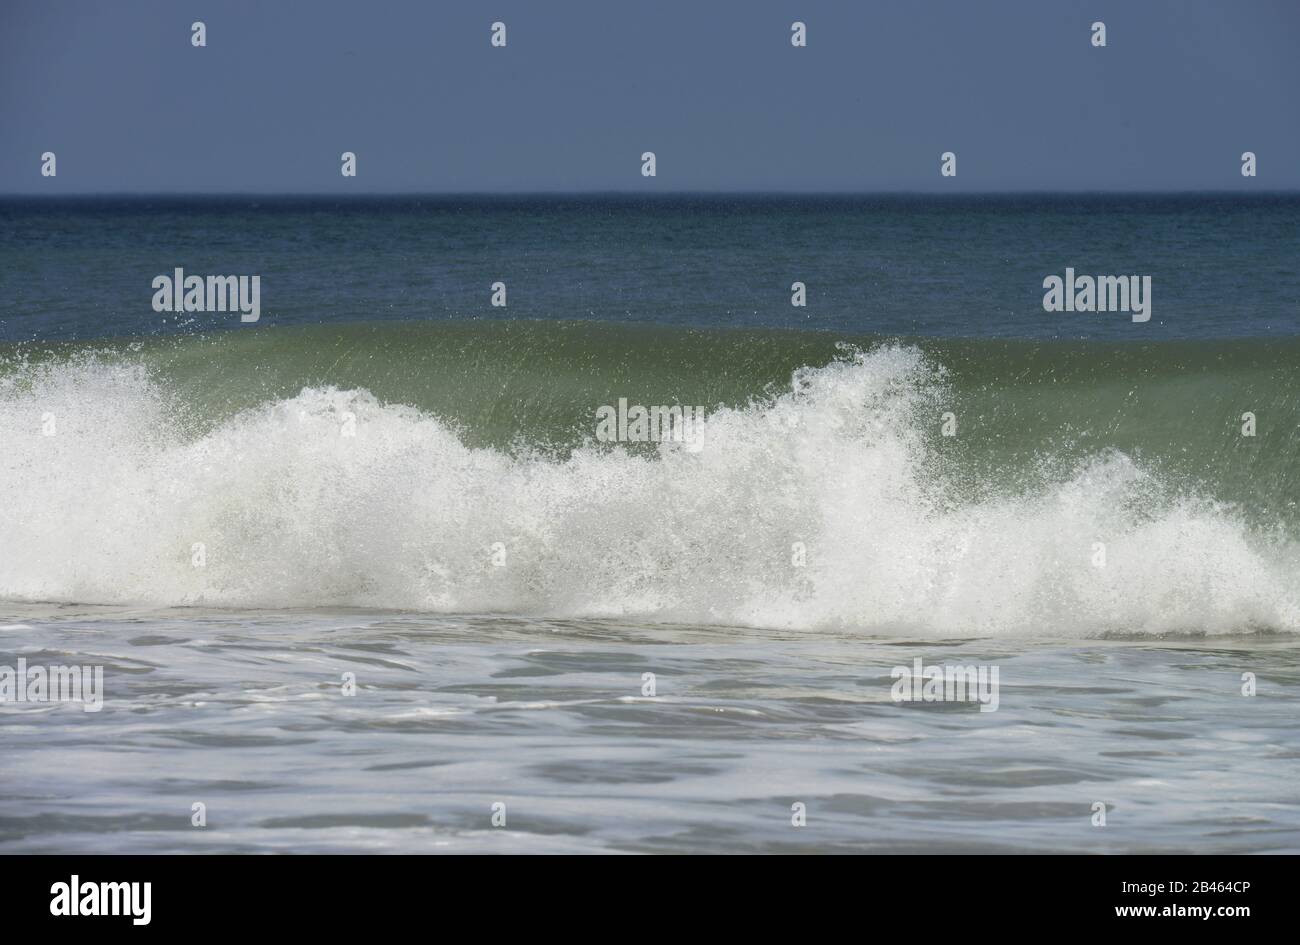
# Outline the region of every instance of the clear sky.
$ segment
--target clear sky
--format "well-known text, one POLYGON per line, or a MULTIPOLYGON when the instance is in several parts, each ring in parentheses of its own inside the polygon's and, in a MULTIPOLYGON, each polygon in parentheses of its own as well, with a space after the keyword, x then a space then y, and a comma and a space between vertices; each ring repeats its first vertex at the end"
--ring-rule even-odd
POLYGON ((1293 0, 610 0, 316 0, 0 0, 0 193, 188 192, 741 191, 1265 190, 1300 190, 1300 2, 1293 0), (1247 149, 1258 154, 1258 178, 1242 178, 1239 157, 1247 149), (497 19, 507 24, 507 47, 492 48, 489 30, 497 19), (958 155, 957 178, 939 177, 940 154, 958 155), (356 179, 339 174, 341 152, 358 154, 356 179), (40 176, 40 154, 57 153, 57 178, 40 176), (790 24, 807 23, 808 47, 790 45, 790 24), (208 47, 192 47, 189 26, 206 22, 208 47), (643 151, 657 154, 657 178, 640 176, 643 151), (1090 24, 1105 21, 1107 48, 1092 47, 1090 24))

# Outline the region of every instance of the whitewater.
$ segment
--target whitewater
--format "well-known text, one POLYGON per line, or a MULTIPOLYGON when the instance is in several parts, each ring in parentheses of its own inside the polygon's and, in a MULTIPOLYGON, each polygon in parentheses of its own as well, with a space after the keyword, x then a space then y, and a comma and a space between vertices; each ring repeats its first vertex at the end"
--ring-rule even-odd
POLYGON ((958 441, 971 436, 943 365, 912 344, 842 350, 832 362, 797 369, 784 389, 709 409, 706 448, 694 452, 666 442, 650 453, 598 443, 580 428, 561 455, 519 438, 508 448, 469 445, 463 424, 409 404, 382 401, 363 387, 310 386, 206 422, 147 364, 95 353, 19 365, 0 379, 0 599, 11 602, 250 609, 363 608, 438 614, 489 614, 939 637, 1089 638, 1110 635, 1215 634, 1300 631, 1299 546, 1285 524, 1262 525, 1203 486, 1172 478, 1123 450, 1101 446, 1061 461, 1045 454, 1036 478, 973 474, 952 460, 938 418, 955 409, 958 441))

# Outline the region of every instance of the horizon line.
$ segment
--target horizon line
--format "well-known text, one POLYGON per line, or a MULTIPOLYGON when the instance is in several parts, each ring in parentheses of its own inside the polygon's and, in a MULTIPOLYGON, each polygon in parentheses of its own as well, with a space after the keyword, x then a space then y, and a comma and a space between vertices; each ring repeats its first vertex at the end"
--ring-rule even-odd
POLYGON ((355 191, 348 192, 300 191, 71 191, 48 194, 32 192, 0 192, 0 199, 27 198, 39 200, 67 198, 345 198, 454 198, 477 197, 515 198, 530 197, 733 197, 756 196, 779 197, 877 197, 900 196, 954 197, 1075 196, 1211 196, 1300 195, 1300 189, 1171 189, 1165 190, 1129 189, 1125 190, 1091 189, 1082 190, 1044 188, 1023 190, 778 190, 751 189, 741 190, 538 190, 500 191, 476 190, 452 191, 355 191))

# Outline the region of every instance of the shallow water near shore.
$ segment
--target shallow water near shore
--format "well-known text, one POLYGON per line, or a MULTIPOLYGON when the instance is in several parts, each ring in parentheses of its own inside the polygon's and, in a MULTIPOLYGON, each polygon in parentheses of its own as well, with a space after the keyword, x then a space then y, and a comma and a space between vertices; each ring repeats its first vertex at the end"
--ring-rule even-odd
POLYGON ((0 852, 779 852, 1169 852, 1267 853, 1300 851, 1300 751, 1293 722, 1300 703, 1300 641, 1290 634, 1080 640, 1056 637, 947 639, 493 616, 448 616, 382 611, 208 611, 9 604, 0 615, 0 663, 103 665, 105 693, 101 712, 70 704, 0 704, 0 732, 7 758, 0 780, 0 852), (992 665, 1000 669, 998 710, 982 713, 973 702, 894 702, 891 670, 919 658, 926 664, 992 665), (207 827, 190 825, 195 803, 206 805, 207 827), (1242 673, 1256 674, 1257 695, 1242 695, 1242 673), (655 674, 656 696, 642 696, 644 673, 655 674), (807 826, 792 826, 794 804, 805 805, 807 826), (505 825, 493 827, 493 804, 505 804, 505 825), (355 673, 356 695, 343 695, 345 673, 355 673), (1098 802, 1106 806, 1106 826, 1093 825, 1098 802))

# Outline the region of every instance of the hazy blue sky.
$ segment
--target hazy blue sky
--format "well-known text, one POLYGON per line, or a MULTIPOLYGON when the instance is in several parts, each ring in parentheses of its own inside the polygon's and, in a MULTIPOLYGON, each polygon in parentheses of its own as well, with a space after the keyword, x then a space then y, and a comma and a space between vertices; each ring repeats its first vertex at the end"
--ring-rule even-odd
POLYGON ((1300 189, 1300 3, 1295 0, 988 0, 853 0, 652 0, 539 0, 240 2, 225 0, 1 0, 0 5, 0 193, 301 191, 782 190, 1300 189), (359 177, 342 178, 338 156, 347 149, 359 155, 359 177), (958 154, 958 178, 939 177, 939 155, 949 149, 958 154), (658 178, 642 178, 639 157, 647 149, 658 154, 658 178), (1259 178, 1240 177, 1240 153, 1258 153, 1259 178), (57 152, 58 178, 40 177, 39 155, 57 152), (207 22, 208 48, 190 46, 190 23, 207 22), (493 20, 508 24, 507 48, 488 45, 493 20), (808 48, 789 45, 793 20, 808 24, 808 48), (1109 46, 1092 48, 1089 26, 1105 20, 1109 46))

